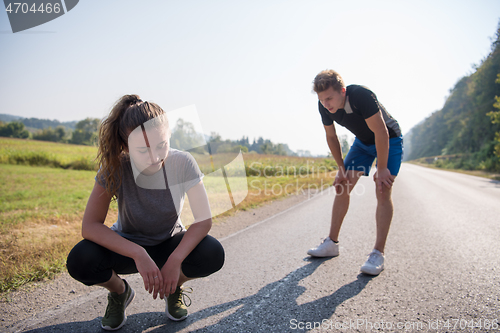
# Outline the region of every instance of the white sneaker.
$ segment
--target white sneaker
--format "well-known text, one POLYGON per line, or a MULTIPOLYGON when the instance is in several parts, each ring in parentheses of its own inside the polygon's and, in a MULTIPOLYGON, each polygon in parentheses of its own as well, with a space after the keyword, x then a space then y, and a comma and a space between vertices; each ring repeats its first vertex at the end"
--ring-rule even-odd
POLYGON ((339 255, 339 245, 331 240, 328 236, 318 247, 309 249, 306 254, 308 254, 315 257, 334 257, 339 255))
POLYGON ((384 255, 379 251, 375 249, 370 253, 370 254, 367 260, 361 268, 361 272, 366 274, 373 275, 378 275, 384 268, 384 255))

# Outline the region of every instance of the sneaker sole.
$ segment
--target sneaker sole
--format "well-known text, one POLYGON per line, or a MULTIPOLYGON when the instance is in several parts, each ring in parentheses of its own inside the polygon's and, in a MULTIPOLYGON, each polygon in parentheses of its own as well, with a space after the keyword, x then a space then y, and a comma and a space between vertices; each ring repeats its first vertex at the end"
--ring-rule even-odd
MULTIPOLYGON (((113 328, 109 326, 103 326, 101 323, 101 328, 108 331, 113 331, 121 329, 125 324, 127 320, 127 317, 125 313, 124 314, 124 319, 120 325, 118 327, 114 328, 113 328)), ((125 310, 131 302, 132 302, 135 297, 135 292, 131 287, 131 294, 127 301, 125 305, 125 310)))
POLYGON ((181 321, 185 320, 188 316, 189 314, 186 315, 180 318, 176 318, 169 314, 171 313, 168 312, 168 308, 167 307, 166 315, 170 320, 177 321, 181 321))
POLYGON ((184 316, 183 316, 179 318, 174 317, 169 313, 168 308, 168 303, 166 297, 165 299, 165 313, 168 318, 173 321, 180 321, 184 320, 188 317, 189 313, 184 316))
POLYGON ((324 255, 314 254, 313 252, 309 251, 307 251, 307 254, 313 257, 335 257, 339 256, 339 253, 331 255, 330 254, 326 255, 324 255))
POLYGON ((127 320, 127 317, 125 316, 123 321, 122 322, 119 326, 115 328, 111 328, 110 326, 102 326, 101 324, 101 328, 108 331, 113 331, 121 329, 125 324, 127 320))
POLYGON ((377 273, 377 270, 371 270, 367 268, 363 268, 363 266, 360 271, 365 274, 375 276, 379 275, 384 269, 384 267, 382 267, 377 273))
POLYGON ((168 318, 173 321, 180 321, 184 320, 188 317, 189 313, 184 316, 183 316, 179 318, 174 317, 169 313, 168 308, 168 303, 166 298, 165 300, 165 313, 168 318))

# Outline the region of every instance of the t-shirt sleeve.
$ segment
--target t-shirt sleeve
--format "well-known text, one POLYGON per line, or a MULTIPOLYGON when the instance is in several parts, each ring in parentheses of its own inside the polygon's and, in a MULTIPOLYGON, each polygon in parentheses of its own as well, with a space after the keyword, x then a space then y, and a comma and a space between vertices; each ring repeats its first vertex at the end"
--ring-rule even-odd
POLYGON ((191 188, 196 185, 202 180, 204 176, 199 167, 196 161, 193 156, 189 153, 185 152, 185 161, 183 171, 182 182, 182 186, 185 193, 191 188))
MULTIPOLYGON (((106 189, 108 185, 106 178, 109 174, 107 171, 101 173, 101 168, 100 168, 95 177, 95 181, 104 188, 106 189)), ((119 179, 117 174, 114 178, 115 184, 118 183, 119 179)))
POLYGON ((376 96, 372 91, 368 89, 363 87, 359 87, 359 88, 355 90, 350 94, 349 99, 351 106, 355 108, 361 115, 365 119, 367 119, 374 115, 380 111, 379 103, 376 96))
POLYGON ((321 116, 323 125, 328 126, 333 124, 333 119, 331 119, 328 115, 328 110, 324 107, 323 106, 319 100, 318 102, 318 106, 319 112, 321 116))
POLYGON ((95 177, 95 181, 104 188, 108 187, 107 186, 107 183, 104 174, 100 172, 101 170, 100 168, 95 177))

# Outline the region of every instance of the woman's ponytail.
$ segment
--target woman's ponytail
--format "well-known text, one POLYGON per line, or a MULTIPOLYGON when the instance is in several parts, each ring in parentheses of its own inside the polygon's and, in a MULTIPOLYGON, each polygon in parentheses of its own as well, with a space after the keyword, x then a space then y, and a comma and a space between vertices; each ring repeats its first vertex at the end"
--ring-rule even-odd
POLYGON ((104 180, 107 192, 111 195, 112 198, 116 198, 117 191, 121 184, 121 171, 120 167, 122 156, 128 152, 128 135, 137 127, 152 119, 162 119, 163 125, 168 127, 168 120, 164 117, 158 117, 166 113, 156 104, 149 102, 143 102, 138 95, 123 95, 116 103, 111 110, 109 116, 102 121, 99 131, 99 145, 97 159, 99 167, 97 178, 104 180))
POLYGON ((104 179, 107 191, 112 197, 116 197, 117 190, 121 184, 120 169, 120 160, 125 149, 127 149, 127 129, 122 126, 123 119, 125 114, 130 107, 142 102, 138 95, 125 95, 117 101, 111 110, 109 115, 102 122, 99 131, 99 145, 97 158, 99 170, 97 175, 98 179, 104 179))

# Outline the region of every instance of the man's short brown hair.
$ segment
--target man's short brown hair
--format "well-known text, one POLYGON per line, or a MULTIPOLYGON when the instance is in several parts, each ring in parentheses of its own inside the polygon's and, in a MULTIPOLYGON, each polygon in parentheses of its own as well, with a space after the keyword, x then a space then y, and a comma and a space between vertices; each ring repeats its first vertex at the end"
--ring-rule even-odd
POLYGON ((332 87, 335 91, 340 92, 345 86, 344 82, 340 74, 333 70, 329 69, 330 70, 324 70, 319 73, 315 78, 313 82, 313 90, 317 93, 324 91, 332 87))

